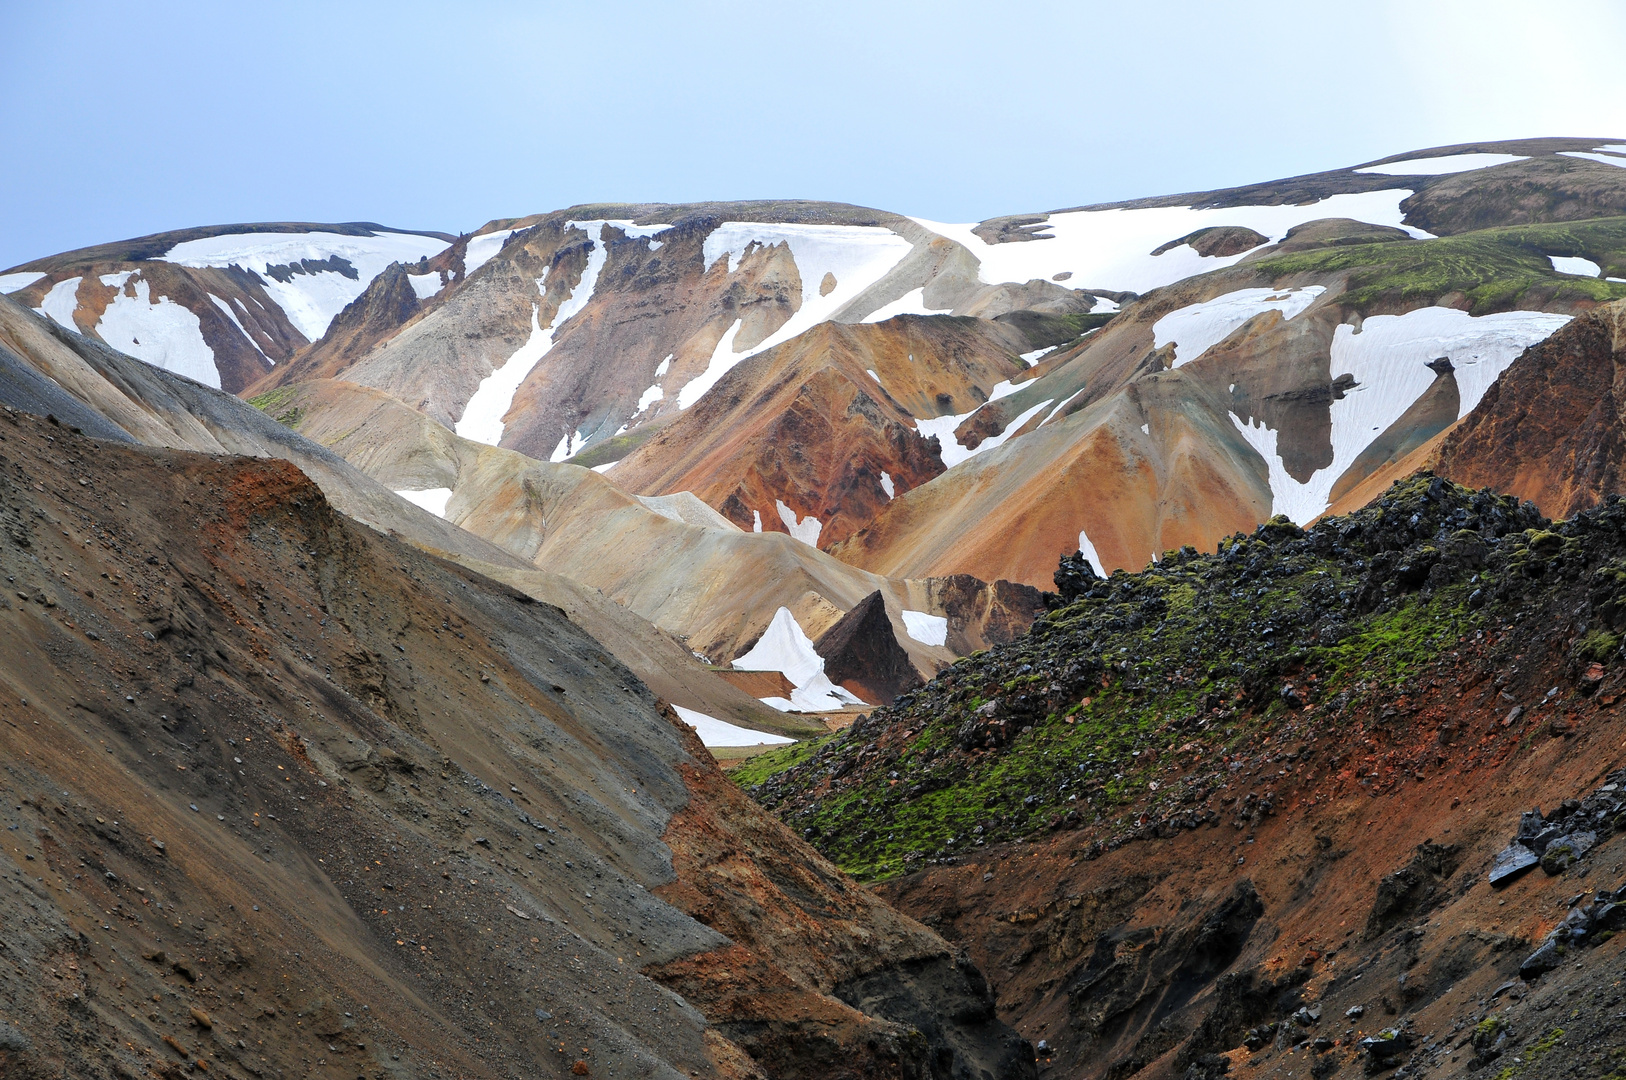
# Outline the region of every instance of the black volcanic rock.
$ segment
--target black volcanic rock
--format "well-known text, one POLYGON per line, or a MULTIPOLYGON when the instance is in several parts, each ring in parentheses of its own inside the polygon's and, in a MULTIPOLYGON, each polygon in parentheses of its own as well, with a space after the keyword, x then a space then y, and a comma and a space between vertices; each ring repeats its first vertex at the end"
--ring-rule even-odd
POLYGON ((815 643, 815 651, 826 660, 825 674, 834 682, 855 690, 860 696, 879 704, 889 703, 898 696, 924 683, 897 639, 880 593, 876 590, 848 612, 815 643))

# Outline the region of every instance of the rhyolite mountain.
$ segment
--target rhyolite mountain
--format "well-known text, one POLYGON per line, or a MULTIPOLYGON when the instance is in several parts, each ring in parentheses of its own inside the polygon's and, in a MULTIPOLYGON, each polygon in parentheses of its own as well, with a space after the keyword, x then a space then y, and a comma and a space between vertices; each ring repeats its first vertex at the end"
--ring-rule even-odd
POLYGON ((0 1067, 9 1075, 624 1075, 1177 1078, 1407 1074, 1553 1077, 1618 1072, 1625 801, 1616 707, 1626 686, 1618 371, 1626 280, 1626 142, 1601 137, 1450 146, 1264 185, 950 225, 838 204, 795 202, 577 207, 449 235, 355 225, 247 225, 164 234, 37 260, 0 277, 0 426, 8 597, 0 608, 8 813, 0 1067), (722 775, 700 741, 801 739, 722 775))

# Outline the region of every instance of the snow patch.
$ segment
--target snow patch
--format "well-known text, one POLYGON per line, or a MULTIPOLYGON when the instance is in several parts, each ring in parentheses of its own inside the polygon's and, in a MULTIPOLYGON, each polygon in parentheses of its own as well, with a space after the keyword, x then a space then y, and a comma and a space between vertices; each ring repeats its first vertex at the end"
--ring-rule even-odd
POLYGON ((930 309, 925 306, 923 297, 924 285, 906 293, 897 299, 877 309, 862 320, 866 323, 878 323, 903 314, 922 315, 931 315, 947 309, 930 309))
POLYGON ((634 415, 643 412, 651 405, 663 399, 664 393, 661 387, 658 383, 650 386, 640 395, 634 415))
MULTIPOLYGON (((607 249, 601 238, 604 222, 569 222, 587 232, 593 245, 580 281, 560 305, 545 336, 539 321, 539 306, 533 302, 532 329, 528 341, 501 366, 484 379, 466 405, 454 429, 459 436, 490 445, 499 445, 505 426, 504 420, 519 386, 534 367, 555 344, 559 330, 589 302, 607 257, 607 249)), ((546 273, 536 281, 539 291, 545 296, 546 273)), ((567 447, 571 437, 566 435, 560 447, 567 447)), ((567 457, 581 448, 578 444, 567 457)), ((553 462, 564 460, 554 455, 553 462)))
POLYGON ((731 724, 695 710, 674 704, 672 708, 685 723, 695 730, 703 745, 710 747, 733 747, 788 744, 796 740, 782 736, 748 729, 731 724))
POLYGON ((1375 316, 1365 319, 1360 334, 1347 324, 1337 327, 1332 345, 1330 371, 1354 375, 1355 386, 1329 405, 1334 461, 1302 483, 1287 473, 1276 453, 1277 432, 1230 414, 1237 431, 1267 461, 1274 513, 1283 513, 1302 526, 1326 510, 1334 483, 1370 443, 1396 422, 1437 377, 1426 362, 1444 355, 1451 360, 1460 396, 1459 419, 1474 408, 1492 383, 1526 348, 1546 338, 1569 321, 1569 316, 1526 311, 1501 312, 1476 318, 1454 308, 1428 307, 1397 316, 1375 316))
POLYGON ((1026 364, 1031 367, 1042 357, 1055 350, 1058 346, 1053 346, 1032 351, 1025 353, 1019 354, 1020 359, 1026 364))
POLYGON ((674 358, 675 354, 668 354, 668 356, 659 364, 655 370, 655 376, 658 378, 664 377, 670 370, 671 363, 674 358))
POLYGON ((416 296, 420 301, 430 298, 439 292, 443 288, 439 272, 432 272, 428 274, 420 275, 407 274, 409 282, 416 296))
POLYGON ((470 238, 466 246, 464 258, 464 274, 465 280, 498 253, 515 230, 507 229, 479 235, 470 238))
POLYGON ((753 510, 753 525, 752 532, 760 534, 762 531, 762 525, 760 511, 753 510))
POLYGON ((1284 319, 1291 320, 1308 308, 1326 289, 1320 285, 1282 290, 1256 288, 1239 290, 1170 312, 1154 323, 1154 348, 1160 348, 1175 342, 1174 368, 1196 359, 1256 316, 1271 310, 1282 312, 1284 319))
POLYGON ((718 342, 704 372, 684 385, 678 393, 678 403, 680 410, 689 408, 726 373, 749 354, 736 354, 733 350, 733 343, 743 321, 737 318, 718 342))
POLYGON ((601 474, 607 473, 617 465, 620 461, 615 461, 602 464, 591 467, 591 471, 601 474))
POLYGON ((740 670, 779 671, 796 687, 789 700, 790 710, 780 703, 785 699, 762 699, 783 711, 825 711, 839 709, 845 704, 858 704, 860 699, 830 682, 824 672, 825 660, 816 653, 812 642, 803 631, 788 608, 781 606, 776 612, 768 627, 753 648, 732 662, 732 666, 740 670))
MULTIPOLYGON (((917 433, 927 438, 937 435, 940 443, 940 456, 946 468, 950 468, 970 458, 1004 444, 1033 416, 1054 402, 1053 397, 1031 407, 1009 422, 1000 434, 986 438, 974 448, 968 448, 959 442, 954 433, 957 427, 982 407, 960 415, 916 420, 917 433)), ((994 387, 989 399, 990 403, 1021 389, 1006 380, 994 387)))
POLYGON ((990 244, 973 232, 978 223, 950 224, 914 218, 921 226, 959 243, 980 260, 979 279, 985 283, 1022 282, 1071 272, 1063 286, 1088 291, 1089 287, 1143 293, 1196 274, 1232 265, 1246 255, 1204 257, 1185 244, 1153 257, 1150 252, 1171 240, 1211 226, 1244 226, 1266 236, 1269 242, 1280 241, 1291 228, 1318 218, 1341 217, 1403 229, 1415 238, 1432 238, 1432 234, 1404 225, 1400 202, 1412 193, 1411 189, 1397 188, 1370 192, 1338 194, 1307 205, 1257 206, 1214 208, 1170 207, 1071 211, 1050 214, 1036 241, 990 244))
POLYGON ((223 299, 211 293, 207 296, 221 312, 231 321, 238 331, 249 343, 266 361, 274 366, 276 361, 267 355, 246 329, 231 306, 223 299))
POLYGON ((1570 257, 1548 256, 1555 271, 1563 274, 1596 278, 1602 275, 1602 269, 1596 262, 1580 257, 1570 257))
POLYGON ((1567 151, 1559 153, 1569 157, 1593 161, 1626 169, 1626 157, 1621 157, 1595 153, 1567 151))
POLYGON ((563 436, 549 458, 550 463, 563 463, 573 456, 586 446, 587 439, 579 429, 573 433, 563 436))
POLYGON ((895 497, 895 487, 894 482, 888 473, 883 470, 880 477, 880 485, 885 493, 889 501, 895 497))
POLYGON ((449 487, 415 490, 397 490, 395 493, 410 502, 444 519, 446 515, 446 506, 453 492, 449 487))
POLYGON ((901 612, 907 635, 914 640, 926 645, 940 647, 945 645, 948 626, 948 618, 923 612, 905 609, 901 612))
POLYGON ((304 233, 253 233, 221 235, 180 242, 159 258, 188 267, 222 267, 237 265, 261 277, 266 291, 282 308, 288 319, 309 340, 315 342, 324 335, 333 318, 360 295, 391 262, 410 264, 445 251, 449 243, 432 237, 384 231, 365 236, 350 236, 319 231, 304 233), (305 260, 324 262, 335 257, 347 261, 357 274, 353 279, 331 269, 308 274, 301 268, 284 282, 271 276, 266 267, 298 264, 305 260))
POLYGON ((1418 158, 1355 169, 1355 173, 1393 176, 1434 175, 1443 175, 1487 168, 1519 161, 1529 160, 1526 156, 1496 153, 1466 153, 1453 155, 1418 158))
POLYGON ((1095 547, 1088 537, 1085 531, 1081 529, 1078 538, 1078 550, 1091 565, 1097 574, 1103 578, 1107 576, 1097 551, 1095 547))
POLYGON ((1081 387, 1057 405, 1039 426, 1043 426, 1055 418, 1059 414, 1077 397, 1085 391, 1086 387, 1081 387))
POLYGON ((6 294, 20 290, 36 282, 47 275, 42 272, 18 272, 7 274, 0 274, 0 294, 6 294))
POLYGON ((56 283, 45 295, 36 311, 52 319, 65 328, 77 332, 78 328, 72 318, 77 306, 76 293, 82 277, 74 277, 56 283))
POLYGON ((792 537, 816 548, 822 525, 818 519, 810 515, 798 522, 796 512, 782 501, 776 498, 775 504, 779 517, 792 537))
POLYGON ((95 328, 97 335, 110 346, 154 366, 177 373, 217 389, 220 384, 214 355, 202 336, 200 320, 194 312, 164 296, 151 300, 149 281, 135 281, 133 298, 122 290, 117 292, 95 328))
POLYGON ((1143 433, 1149 436, 1149 424, 1145 424, 1143 423, 1140 427, 1143 433))
POLYGON ((1121 310, 1118 302, 1106 297, 1097 296, 1090 310, 1090 314, 1101 313, 1116 313, 1121 310))

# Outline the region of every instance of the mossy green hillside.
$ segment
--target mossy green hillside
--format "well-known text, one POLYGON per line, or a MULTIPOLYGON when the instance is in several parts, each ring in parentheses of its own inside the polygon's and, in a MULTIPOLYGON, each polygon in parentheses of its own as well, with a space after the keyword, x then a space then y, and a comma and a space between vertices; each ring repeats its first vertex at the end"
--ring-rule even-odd
POLYGON ((1100 579, 1076 556, 1062 561, 1053 607, 1023 639, 958 661, 926 686, 837 736, 756 758, 736 779, 848 871, 867 878, 883 877, 991 843, 1092 823, 1109 833, 1188 827, 1227 814, 1269 813, 1272 788, 1218 797, 1235 769, 1294 759, 1320 739, 1336 755, 1341 733, 1413 685, 1454 649, 1470 648, 1530 604, 1567 601, 1556 582, 1587 596, 1592 628, 1575 645, 1575 659, 1616 658, 1626 607, 1618 560, 1626 546, 1626 507, 1617 504, 1553 525, 1531 506, 1419 473, 1361 511, 1302 530, 1281 518, 1222 542, 1213 555, 1174 551, 1143 572, 1100 579))
POLYGON ((1518 307, 1525 300, 1602 303, 1626 296, 1626 283, 1607 281, 1607 277, 1626 278, 1626 218, 1614 217, 1572 223, 1511 226, 1422 241, 1404 240, 1333 246, 1260 259, 1258 269, 1278 279, 1300 274, 1349 273, 1348 288, 1341 301, 1361 311, 1385 303, 1435 300, 1452 293, 1464 293, 1474 316, 1518 307), (1604 269, 1602 278, 1559 274, 1549 256, 1587 258, 1604 269))

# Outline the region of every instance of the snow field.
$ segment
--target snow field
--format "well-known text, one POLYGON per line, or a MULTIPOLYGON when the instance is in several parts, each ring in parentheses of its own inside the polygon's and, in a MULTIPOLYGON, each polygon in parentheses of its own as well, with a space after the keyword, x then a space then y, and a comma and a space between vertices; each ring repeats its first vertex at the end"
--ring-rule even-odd
POLYGON ((1287 473, 1276 453, 1277 432, 1231 414, 1232 423, 1268 465, 1274 513, 1283 513, 1302 526, 1327 509, 1332 486, 1369 444, 1400 418, 1437 377, 1426 362, 1444 355, 1452 361, 1460 398, 1458 419, 1474 408, 1497 376, 1528 347, 1542 340, 1570 321, 1570 316, 1523 311, 1497 313, 1475 318, 1460 310, 1430 306, 1397 316, 1375 316, 1365 319, 1359 334, 1348 324, 1338 326, 1332 346, 1330 370, 1335 374, 1351 373, 1357 385, 1330 405, 1334 461, 1302 484, 1287 473))
MULTIPOLYGON (((708 269, 726 256, 728 274, 736 272, 742 258, 753 243, 766 247, 787 244, 802 282, 802 302, 795 314, 768 338, 748 350, 735 353, 733 343, 738 321, 718 344, 706 371, 679 390, 679 409, 687 409, 737 363, 796 336, 827 319, 887 273, 913 249, 911 243, 885 227, 736 222, 723 222, 704 239, 702 256, 708 269), (819 286, 827 273, 834 277, 837 285, 827 296, 819 296, 819 286)), ((889 308, 904 303, 924 289, 910 293, 889 308)), ((918 313, 928 313, 920 302, 918 313)))
POLYGON ((444 519, 447 504, 452 494, 452 488, 434 488, 419 490, 397 490, 395 493, 410 502, 444 519))
MULTIPOLYGON (((1002 445, 1029 419, 1039 411, 1053 403, 1055 399, 1047 399, 1041 403, 1026 410, 1007 424, 1002 434, 985 439, 975 449, 968 448, 959 442, 954 433, 958 426, 984 406, 980 406, 963 414, 916 420, 917 433, 926 438, 936 435, 940 443, 940 456, 946 468, 950 468, 974 456, 1002 445)), ((991 403, 1020 390, 1023 385, 1014 385, 1008 380, 1004 380, 994 386, 986 404, 991 403)))
POLYGON ((720 720, 698 711, 674 704, 672 708, 685 723, 695 730, 701 741, 706 747, 733 747, 788 744, 796 741, 791 738, 744 728, 720 720))
POLYGON ((930 309, 925 306, 923 297, 924 285, 906 293, 901 297, 865 316, 862 322, 869 323, 878 323, 902 314, 925 315, 937 314, 950 309, 930 309))
POLYGON ((1626 168, 1626 156, 1617 156, 1595 153, 1565 151, 1560 153, 1564 156, 1592 161, 1617 167, 1626 168))
POLYGON ((1355 169, 1356 173, 1396 176, 1429 175, 1444 175, 1493 167, 1514 162, 1528 160, 1525 156, 1495 153, 1466 153, 1453 155, 1412 159, 1355 169))
POLYGON ((418 300, 425 300, 437 294, 443 288, 438 271, 422 275, 407 275, 410 284, 418 300))
MULTIPOLYGON (((593 245, 580 281, 561 304, 546 333, 539 323, 539 306, 533 302, 532 331, 526 343, 503 364, 483 380, 467 404, 455 427, 457 435, 494 446, 499 445, 505 426, 503 418, 511 407, 514 395, 525 378, 555 343, 558 331, 589 302, 607 257, 607 247, 602 236, 604 225, 624 225, 613 221, 572 222, 568 225, 585 230, 593 245)), ((579 442, 572 447, 572 436, 566 435, 550 460, 556 462, 562 461, 582 448, 579 442)), ((537 281, 538 292, 545 296, 546 271, 537 281)))
POLYGON ((515 230, 508 229, 472 236, 466 244, 464 258, 464 274, 465 280, 498 253, 515 230))
POLYGON ((43 272, 17 272, 8 274, 0 274, 0 294, 8 294, 25 288, 46 276, 43 272))
POLYGON ((1335 195, 1308 205, 1213 208, 1172 207, 1070 211, 1050 215, 1041 240, 990 245, 972 231, 978 223, 948 224, 916 218, 917 223, 964 246, 981 261, 979 280, 991 284, 1053 278, 1060 273, 1071 273, 1063 287, 1145 292, 1192 275, 1231 265, 1247 254, 1205 258, 1184 244, 1155 257, 1149 253, 1166 242, 1210 226, 1246 226, 1266 236, 1268 242, 1280 241, 1292 227, 1320 218, 1341 217, 1403 229, 1416 238, 1431 238, 1432 234, 1403 225, 1399 203, 1413 192, 1400 188, 1361 193, 1335 195))
POLYGON ((812 642, 803 631, 788 608, 781 606, 754 647, 731 663, 739 670, 780 671, 796 688, 787 704, 783 698, 763 698, 764 702, 784 711, 828 711, 842 708, 846 704, 861 704, 860 699, 830 682, 824 672, 824 660, 815 651, 812 642))
POLYGON ((1281 312, 1284 319, 1291 320, 1308 308, 1326 289, 1319 285, 1278 291, 1264 288, 1244 289, 1224 294, 1211 300, 1181 308, 1167 314, 1154 323, 1154 348, 1161 348, 1173 341, 1175 345, 1174 368, 1194 360, 1259 314, 1273 310, 1281 312))
POLYGON ((72 318, 77 306, 76 294, 82 277, 73 277, 56 283, 47 292, 36 311, 43 315, 52 319, 65 328, 77 332, 77 326, 72 318))
POLYGON ((177 373, 217 389, 220 384, 214 354, 202 337, 200 320, 194 312, 164 296, 151 299, 149 282, 140 278, 134 284, 135 296, 129 296, 123 288, 118 291, 97 324, 96 333, 111 347, 157 367, 177 373))
POLYGON ((376 276, 392 262, 415 263, 423 256, 434 256, 450 246, 444 240, 404 233, 382 232, 363 237, 323 232, 303 233, 253 233, 222 235, 181 242, 159 258, 188 267, 223 267, 235 264, 262 277, 266 292, 282 307, 290 322, 311 342, 321 339, 334 317, 361 294, 376 276), (267 266, 296 263, 306 259, 323 261, 335 256, 347 260, 358 273, 354 281, 337 272, 295 273, 287 283, 275 280, 266 271, 267 266))
POLYGON ((918 611, 905 609, 901 612, 907 635, 914 640, 926 645, 940 647, 945 645, 949 620, 944 617, 918 611))

